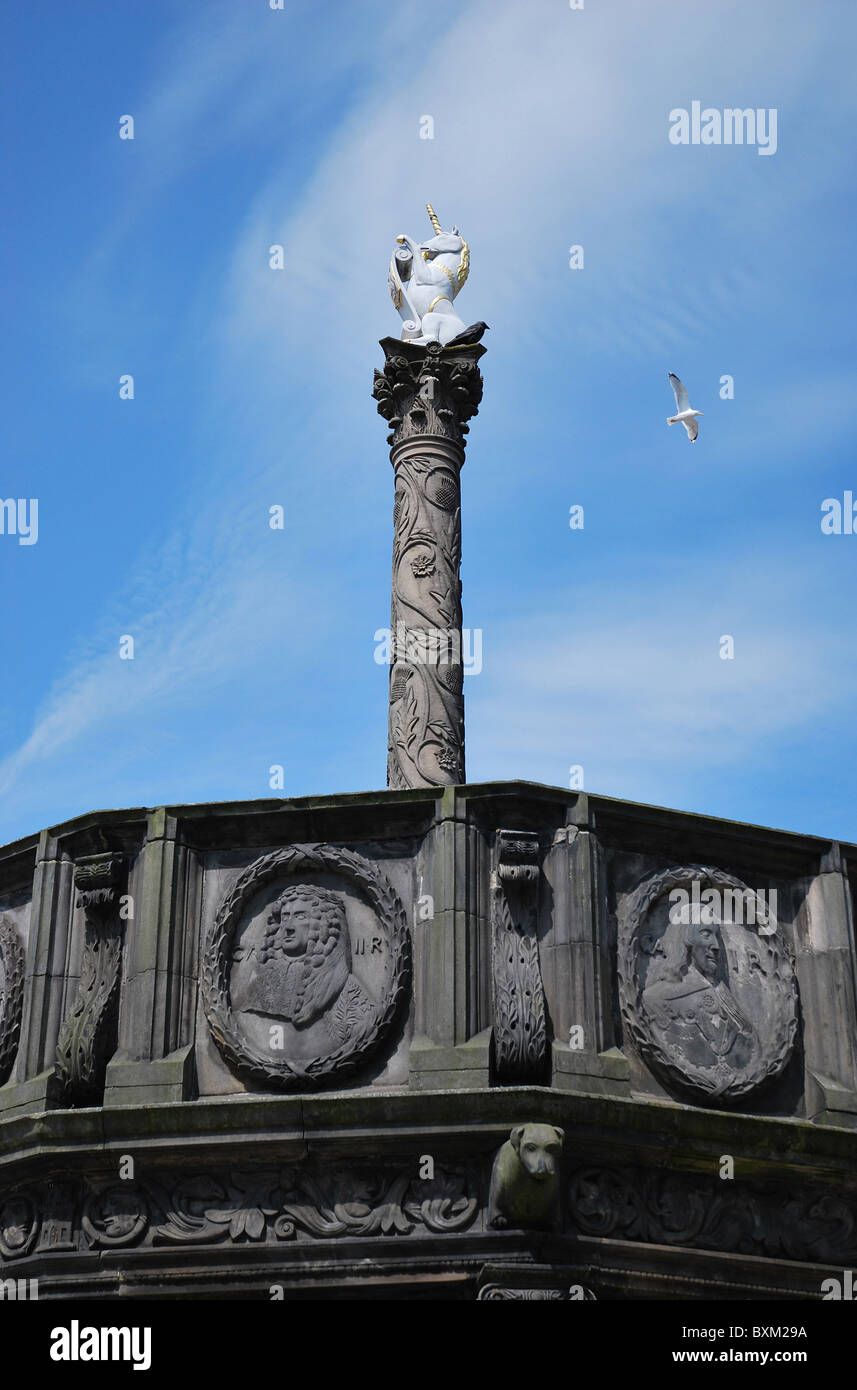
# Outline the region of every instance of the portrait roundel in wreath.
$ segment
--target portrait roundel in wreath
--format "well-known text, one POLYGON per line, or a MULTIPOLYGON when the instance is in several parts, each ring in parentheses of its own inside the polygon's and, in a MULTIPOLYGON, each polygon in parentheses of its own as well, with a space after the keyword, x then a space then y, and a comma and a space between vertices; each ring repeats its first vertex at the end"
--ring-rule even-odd
POLYGON ((409 995, 411 966, 409 929, 404 909, 387 877, 369 860, 353 851, 327 845, 295 845, 265 855, 246 868, 223 900, 204 946, 203 1001, 212 1035, 227 1063, 244 1078, 278 1090, 314 1089, 336 1084, 363 1066, 390 1037, 409 995))
POLYGON ((739 1100, 782 1073, 793 1051, 797 1026, 796 988, 789 949, 774 914, 760 896, 740 880, 716 868, 690 865, 666 870, 649 878, 627 899, 620 914, 619 984, 623 1022, 642 1058, 670 1087, 710 1105, 739 1100))

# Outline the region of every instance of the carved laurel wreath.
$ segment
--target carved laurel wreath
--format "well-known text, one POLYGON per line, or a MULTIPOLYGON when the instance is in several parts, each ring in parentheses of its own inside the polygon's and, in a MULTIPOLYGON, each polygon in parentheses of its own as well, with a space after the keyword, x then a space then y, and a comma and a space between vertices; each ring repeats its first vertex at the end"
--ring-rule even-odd
POLYGON ((779 1003, 774 1040, 757 1059, 755 1065, 744 1068, 714 1099, 702 1075, 680 1062, 660 1045, 648 1025, 642 999, 643 987, 639 972, 639 938, 647 914, 656 901, 672 889, 685 885, 693 878, 720 888, 739 889, 742 893, 753 892, 740 879, 714 867, 690 864, 659 872, 643 882, 627 900, 620 915, 619 986, 621 1012, 626 1030, 643 1059, 667 1082, 703 1101, 725 1103, 743 1097, 782 1072, 791 1056, 797 1029, 796 993, 793 968, 789 950, 763 900, 756 895, 756 922, 766 923, 766 931, 758 938, 765 943, 771 967, 770 974, 779 1003))
POLYGON ((278 1090, 312 1090, 337 1082, 362 1067, 390 1030, 409 993, 411 973, 411 943, 406 914, 400 900, 386 877, 368 860, 349 850, 323 844, 294 845, 263 856, 245 869, 223 901, 205 943, 202 974, 203 1003, 209 1027, 224 1059, 242 1076, 278 1090), (230 983, 233 943, 238 925, 246 906, 262 887, 286 875, 320 871, 340 874, 358 887, 385 929, 391 953, 391 970, 384 999, 375 1006, 371 1024, 331 1053, 300 1064, 261 1050, 245 1036, 231 1008, 230 983))
POLYGON ((9 1078, 16 1055, 19 1041, 23 1007, 24 971, 24 953, 14 925, 9 919, 4 918, 0 923, 0 957, 5 978, 5 987, 0 993, 0 1086, 9 1078))

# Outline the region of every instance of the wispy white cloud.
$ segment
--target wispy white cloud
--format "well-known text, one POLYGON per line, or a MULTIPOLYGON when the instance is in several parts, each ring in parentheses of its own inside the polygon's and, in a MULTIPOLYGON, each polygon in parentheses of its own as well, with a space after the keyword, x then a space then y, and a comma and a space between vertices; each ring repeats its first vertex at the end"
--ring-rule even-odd
POLYGON ((790 580, 759 567, 754 558, 731 563, 714 600, 705 567, 683 574, 681 586, 648 584, 645 591, 581 585, 572 593, 555 595, 553 608, 538 617, 491 624, 484 636, 484 673, 467 681, 470 777, 523 776, 551 783, 564 782, 571 764, 583 765, 587 787, 604 794, 647 800, 669 800, 665 788, 680 805, 696 804, 703 775, 759 765, 780 742, 822 729, 852 707, 857 690, 857 661, 842 638, 841 624, 820 625, 815 614, 803 612, 807 571, 799 564, 790 580), (734 659, 720 657, 722 636, 734 637, 734 659), (789 624, 775 618, 792 607, 795 616, 789 624))

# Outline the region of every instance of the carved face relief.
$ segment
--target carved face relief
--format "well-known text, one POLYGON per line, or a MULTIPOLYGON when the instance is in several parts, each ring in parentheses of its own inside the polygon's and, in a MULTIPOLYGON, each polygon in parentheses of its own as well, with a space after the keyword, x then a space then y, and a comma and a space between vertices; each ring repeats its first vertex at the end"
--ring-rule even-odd
MULTIPOLYGON (((263 1043, 266 1034, 254 1020, 288 1023, 289 1050, 302 1057, 330 1051, 331 1043, 340 1043, 367 1022, 371 1013, 371 993, 352 971, 350 932, 343 895, 324 887, 293 883, 279 895, 264 918, 264 932, 262 936, 253 918, 234 956, 238 963, 232 979, 233 1004, 239 1012, 253 1016, 244 1021, 251 1035, 263 1043)), ((380 949, 368 957, 377 966, 380 949)), ((357 942, 365 954, 365 940, 359 936, 357 942)))
POLYGON ((791 1055, 797 1026, 795 985, 790 955, 776 922, 760 898, 739 880, 714 868, 687 866, 654 875, 628 897, 620 914, 620 1000, 625 1027, 646 1063, 671 1087, 705 1102, 718 1104, 743 1097, 782 1072, 791 1055), (690 899, 695 882, 698 898, 677 910, 676 898, 690 899))
POLYGON ((240 1073, 280 1089, 315 1089, 347 1075, 367 1059, 390 1030, 409 985, 410 945, 404 910, 388 882, 370 862, 349 851, 320 845, 292 847, 264 857, 246 869, 222 904, 206 944, 203 994, 210 1027, 223 1056, 240 1073))

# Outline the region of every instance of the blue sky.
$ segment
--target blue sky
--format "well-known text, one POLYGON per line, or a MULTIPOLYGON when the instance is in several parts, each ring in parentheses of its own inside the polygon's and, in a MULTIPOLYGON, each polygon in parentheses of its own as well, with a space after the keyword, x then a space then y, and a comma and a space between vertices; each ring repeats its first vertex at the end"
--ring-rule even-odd
POLYGON ((5 679, 0 696, 0 841, 96 808, 270 796, 269 767, 283 765, 286 796, 376 789, 385 783, 387 670, 374 661, 374 632, 388 623, 393 471, 370 391, 381 337, 400 331, 385 285, 395 235, 427 236, 426 201, 471 244, 471 276, 457 306, 465 322, 486 319, 485 395, 462 472, 464 624, 483 631, 483 671, 466 679, 468 780, 520 778, 568 786, 570 764, 582 764, 587 791, 857 841, 856 535, 822 535, 821 501, 857 491, 854 224, 857 8, 848 0, 661 3, 591 0, 575 12, 563 0, 352 3, 131 0, 7 9, 3 177, 13 213, 7 231, 3 498, 39 498, 38 543, 0 536, 5 679), (777 109, 777 149, 670 144, 670 110, 704 106, 777 109), (665 422, 673 407, 667 371, 679 373, 704 416, 696 445, 665 422), (271 244, 285 246, 286 270, 268 268, 271 244), (584 531, 568 529, 569 506, 585 506, 584 531), (134 401, 118 398, 123 373, 134 374, 134 401), (268 528, 271 505, 285 506, 284 530, 268 528), (135 140, 118 139, 123 114, 135 117, 135 140), (122 635, 135 637, 134 661, 119 660, 122 635), (719 658, 721 635, 734 636, 735 660, 719 658), (580 244, 585 268, 569 269, 569 246, 580 244), (734 400, 719 398, 722 375, 734 377, 734 400), (424 114, 434 117, 434 140, 419 138, 424 114))

